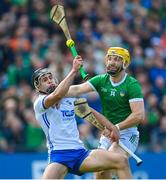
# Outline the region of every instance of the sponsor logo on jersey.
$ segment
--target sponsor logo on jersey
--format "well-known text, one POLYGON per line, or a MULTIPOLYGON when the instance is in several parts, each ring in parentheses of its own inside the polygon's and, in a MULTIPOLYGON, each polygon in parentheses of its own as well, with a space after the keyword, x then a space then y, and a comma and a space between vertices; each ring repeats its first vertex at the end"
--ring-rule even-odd
POLYGON ((74 116, 74 110, 61 110, 63 118, 64 117, 70 117, 74 116))
POLYGON ((107 92, 107 89, 103 87, 101 87, 101 91, 103 92, 107 92))
POLYGON ((124 97, 126 93, 123 89, 121 92, 120 90, 120 96, 123 97, 124 97))

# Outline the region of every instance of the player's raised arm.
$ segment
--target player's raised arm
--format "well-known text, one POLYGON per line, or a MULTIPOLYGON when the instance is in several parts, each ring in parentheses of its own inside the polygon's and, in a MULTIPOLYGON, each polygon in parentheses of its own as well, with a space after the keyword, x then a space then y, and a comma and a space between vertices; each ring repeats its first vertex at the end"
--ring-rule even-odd
POLYGON ((73 64, 73 66, 71 70, 64 80, 60 83, 54 91, 49 95, 47 97, 45 100, 45 106, 48 107, 52 106, 53 105, 58 101, 64 97, 67 92, 69 88, 69 87, 74 79, 75 76, 79 69, 83 64, 83 61, 81 57, 79 56, 78 56, 74 59, 73 64))
POLYGON ((69 73, 62 82, 58 85, 58 82, 56 78, 54 78, 52 73, 47 69, 38 69, 38 70, 34 72, 33 77, 34 87, 35 85, 36 90, 42 94, 46 95, 46 96, 43 102, 43 106, 46 108, 48 108, 52 106, 65 96, 72 82, 80 67, 81 66, 83 65, 83 61, 81 57, 82 56, 76 56, 76 57, 73 61, 73 65, 71 70, 69 73))

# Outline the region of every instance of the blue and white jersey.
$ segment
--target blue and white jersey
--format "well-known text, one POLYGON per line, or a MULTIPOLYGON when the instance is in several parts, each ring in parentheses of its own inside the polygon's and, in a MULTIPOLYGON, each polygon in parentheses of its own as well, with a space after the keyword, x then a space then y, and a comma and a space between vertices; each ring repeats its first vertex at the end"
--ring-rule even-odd
POLYGON ((45 134, 47 139, 47 145, 49 154, 52 150, 78 149, 84 148, 83 144, 79 137, 79 133, 77 127, 74 110, 74 102, 75 98, 64 98, 58 103, 58 107, 51 107, 47 109, 45 109, 44 104, 44 99, 47 95, 39 95, 39 97, 35 100, 34 105, 34 109, 36 118, 39 122, 45 134))

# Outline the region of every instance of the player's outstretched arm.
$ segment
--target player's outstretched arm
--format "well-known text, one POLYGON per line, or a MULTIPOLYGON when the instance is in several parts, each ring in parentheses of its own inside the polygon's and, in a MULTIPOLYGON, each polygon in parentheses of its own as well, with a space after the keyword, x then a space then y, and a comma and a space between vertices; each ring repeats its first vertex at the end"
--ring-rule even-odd
POLYGON ((83 65, 83 61, 81 57, 80 56, 76 56, 76 57, 73 61, 73 65, 71 71, 69 73, 65 78, 52 93, 47 96, 44 102, 44 106, 47 108, 54 105, 57 102, 65 96, 65 95, 68 91, 70 86, 73 81, 75 76, 79 70, 79 68, 83 65))
POLYGON ((74 85, 70 86, 68 93, 67 92, 66 96, 71 97, 73 97, 81 95, 85 93, 91 92, 95 90, 90 86, 88 82, 86 82, 78 85, 74 85))

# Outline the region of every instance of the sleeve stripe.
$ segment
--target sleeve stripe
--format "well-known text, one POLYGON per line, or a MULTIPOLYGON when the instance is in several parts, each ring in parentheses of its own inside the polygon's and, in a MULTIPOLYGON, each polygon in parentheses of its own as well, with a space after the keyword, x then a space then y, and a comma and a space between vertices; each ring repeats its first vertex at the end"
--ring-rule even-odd
POLYGON ((143 98, 133 98, 135 99, 130 99, 129 102, 133 102, 144 101, 143 98))
POLYGON ((42 105, 44 109, 47 109, 44 104, 44 101, 47 96, 45 96, 42 101, 42 105))

